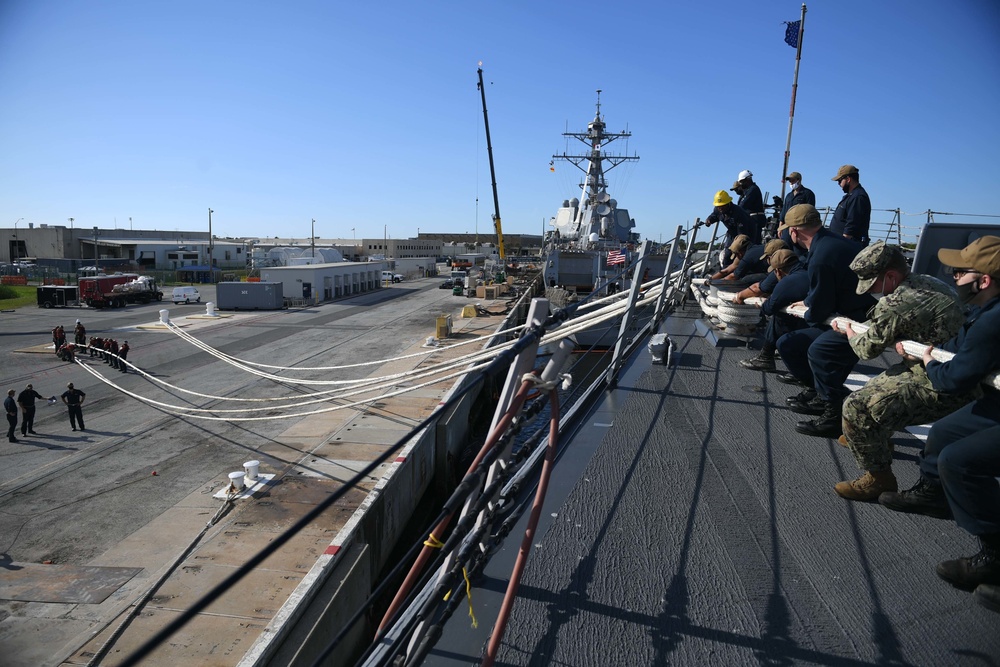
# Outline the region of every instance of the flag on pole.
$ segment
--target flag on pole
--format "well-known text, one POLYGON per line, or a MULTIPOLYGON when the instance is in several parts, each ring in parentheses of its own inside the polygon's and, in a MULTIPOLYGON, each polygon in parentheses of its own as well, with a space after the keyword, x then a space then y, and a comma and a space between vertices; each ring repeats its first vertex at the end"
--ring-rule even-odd
POLYGON ((607 266, 613 266, 619 264, 626 264, 626 258, 621 250, 615 250, 613 251, 609 251, 607 258, 607 266))
POLYGON ((786 30, 784 39, 785 43, 794 48, 798 48, 798 40, 801 21, 795 21, 793 22, 786 22, 786 30))

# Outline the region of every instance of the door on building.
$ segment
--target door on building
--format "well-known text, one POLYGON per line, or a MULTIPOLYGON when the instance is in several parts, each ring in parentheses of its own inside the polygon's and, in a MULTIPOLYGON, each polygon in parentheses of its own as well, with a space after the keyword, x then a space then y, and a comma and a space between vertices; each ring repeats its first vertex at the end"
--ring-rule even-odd
POLYGON ((311 292, 312 290, 311 283, 307 282, 303 282, 303 288, 302 290, 303 294, 303 298, 311 298, 311 292))

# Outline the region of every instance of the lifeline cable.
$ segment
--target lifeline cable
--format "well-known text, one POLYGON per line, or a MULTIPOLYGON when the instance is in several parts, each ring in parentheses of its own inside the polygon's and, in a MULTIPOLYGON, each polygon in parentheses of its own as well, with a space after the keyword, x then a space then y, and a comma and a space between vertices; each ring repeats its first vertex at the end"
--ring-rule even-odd
MULTIPOLYGON (((120 667, 134 667, 160 644, 165 641, 255 568, 315 519, 391 457, 410 440, 411 434, 407 433, 395 444, 359 471, 341 487, 335 491, 287 529, 279 534, 265 547, 209 591, 175 619, 124 659, 120 667)), ((551 315, 542 326, 528 328, 517 344, 496 358, 488 367, 495 373, 511 363, 518 353, 536 340, 547 324, 560 322, 566 317, 565 310, 551 315)), ((417 431, 426 427, 457 403, 474 384, 458 392, 441 404, 413 430, 417 431)))

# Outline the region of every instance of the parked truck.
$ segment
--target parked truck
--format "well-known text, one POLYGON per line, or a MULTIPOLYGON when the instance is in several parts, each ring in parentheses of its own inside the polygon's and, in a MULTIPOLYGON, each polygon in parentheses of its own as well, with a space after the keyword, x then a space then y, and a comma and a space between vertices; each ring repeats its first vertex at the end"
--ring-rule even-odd
POLYGON ((163 292, 159 289, 155 280, 147 276, 139 276, 132 281, 113 286, 112 292, 120 298, 124 297, 127 303, 138 303, 147 304, 153 301, 161 301, 163 297, 163 292))
MULTIPOLYGON (((96 308, 113 307, 124 307, 127 303, 140 301, 138 293, 134 294, 120 291, 116 292, 115 287, 133 282, 139 278, 138 274, 126 273, 113 274, 79 279, 80 300, 90 307, 96 308)), ((158 291, 151 290, 143 297, 145 304, 155 298, 158 291)), ((157 301, 163 297, 161 292, 157 301)), ((155 289, 155 282, 152 283, 155 289)))

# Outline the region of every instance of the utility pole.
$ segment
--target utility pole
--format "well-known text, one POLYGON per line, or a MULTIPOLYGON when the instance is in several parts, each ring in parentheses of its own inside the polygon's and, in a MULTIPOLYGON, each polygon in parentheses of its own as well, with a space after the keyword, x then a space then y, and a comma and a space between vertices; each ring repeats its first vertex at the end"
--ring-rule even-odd
POLYGON ((208 210, 209 238, 208 245, 208 263, 210 278, 209 282, 214 284, 213 257, 213 253, 214 247, 213 247, 212 224, 212 216, 213 211, 210 207, 208 210))

